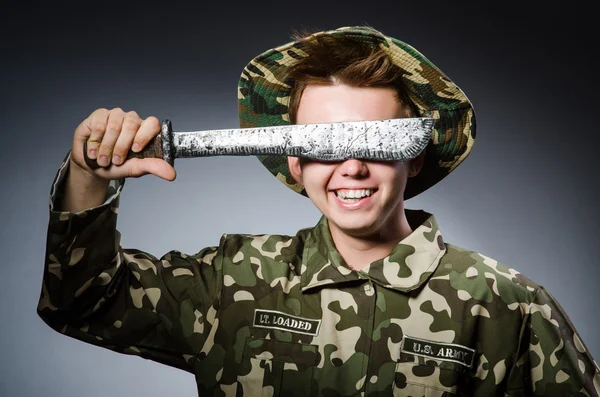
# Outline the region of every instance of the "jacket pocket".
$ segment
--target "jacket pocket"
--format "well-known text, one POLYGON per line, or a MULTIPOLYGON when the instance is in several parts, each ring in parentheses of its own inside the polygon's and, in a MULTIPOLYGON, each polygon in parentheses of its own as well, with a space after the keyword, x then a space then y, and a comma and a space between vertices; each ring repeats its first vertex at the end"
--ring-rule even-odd
POLYGON ((462 396, 464 391, 461 386, 468 380, 469 376, 466 372, 464 367, 459 364, 444 362, 440 363, 434 360, 423 360, 418 358, 404 357, 405 358, 396 364, 393 389, 393 396, 412 397, 439 397, 462 396))
POLYGON ((318 350, 316 345, 287 342, 269 339, 247 338, 245 345, 242 362, 238 376, 238 395, 246 397, 281 396, 299 397, 310 396, 311 386, 313 382, 313 371, 317 362, 318 350))

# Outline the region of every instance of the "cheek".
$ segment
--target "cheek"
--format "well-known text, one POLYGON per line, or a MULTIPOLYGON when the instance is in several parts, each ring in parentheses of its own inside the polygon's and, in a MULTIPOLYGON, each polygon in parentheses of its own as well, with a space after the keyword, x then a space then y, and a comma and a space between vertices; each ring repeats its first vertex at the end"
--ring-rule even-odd
POLYGON ((409 168, 409 164, 405 162, 395 162, 393 163, 385 163, 377 164, 377 172, 380 176, 382 180, 391 181, 395 181, 405 179, 407 178, 409 168))
POLYGON ((317 163, 309 163, 303 167, 303 175, 304 183, 305 187, 312 189, 322 189, 326 187, 331 177, 332 173, 332 167, 323 164, 317 163))
POLYGON ((406 185, 408 172, 408 163, 398 163, 388 167, 385 171, 385 178, 386 184, 390 185, 390 189, 396 193, 404 191, 406 185))

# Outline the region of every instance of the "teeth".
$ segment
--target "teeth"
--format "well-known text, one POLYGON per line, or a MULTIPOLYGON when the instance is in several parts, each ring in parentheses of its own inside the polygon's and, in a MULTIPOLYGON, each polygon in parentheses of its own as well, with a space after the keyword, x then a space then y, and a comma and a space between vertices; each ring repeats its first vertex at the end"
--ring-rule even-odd
POLYGON ((343 189, 345 190, 337 190, 336 193, 337 197, 341 199, 360 199, 372 195, 374 191, 373 189, 363 189, 349 190, 343 189))

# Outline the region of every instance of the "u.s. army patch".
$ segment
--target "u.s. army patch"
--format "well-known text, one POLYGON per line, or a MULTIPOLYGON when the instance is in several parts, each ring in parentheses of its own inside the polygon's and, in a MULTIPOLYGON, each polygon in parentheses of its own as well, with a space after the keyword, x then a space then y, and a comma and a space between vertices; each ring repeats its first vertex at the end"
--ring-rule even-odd
POLYGON ((457 363, 470 368, 472 367, 475 354, 475 350, 458 344, 431 341, 412 337, 404 335, 401 346, 401 352, 423 357, 430 358, 437 360, 457 363))
POLYGON ((277 311, 256 309, 254 312, 253 326, 259 328, 276 329, 291 332, 316 336, 318 335, 321 320, 310 319, 293 316, 277 311))

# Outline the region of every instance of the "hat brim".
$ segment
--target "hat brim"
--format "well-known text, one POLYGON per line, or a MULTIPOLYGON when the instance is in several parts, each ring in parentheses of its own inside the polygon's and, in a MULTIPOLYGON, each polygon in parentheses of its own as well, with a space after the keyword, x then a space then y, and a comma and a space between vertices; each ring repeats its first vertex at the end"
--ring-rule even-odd
MULTIPOLYGON (((341 35, 350 36, 379 47, 389 56, 393 63, 404 71, 403 80, 408 96, 416 106, 421 117, 430 117, 436 120, 430 143, 426 149, 425 160, 422 168, 418 175, 408 179, 404 195, 405 200, 417 195, 434 185, 451 173, 469 155, 475 140, 475 114, 472 105, 462 90, 426 58, 411 46, 397 39, 386 36, 372 28, 360 27, 348 27, 316 33, 313 35, 341 35)), ((244 68, 238 86, 239 120, 242 128, 290 124, 289 109, 290 94, 295 83, 285 71, 308 54, 301 49, 303 40, 291 42, 264 52, 255 58, 244 68)), ((283 156, 258 156, 261 163, 276 177, 291 189, 306 196, 305 189, 291 177, 288 167, 287 158, 283 156)))

